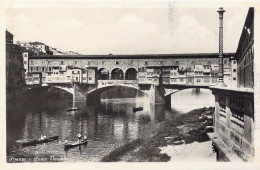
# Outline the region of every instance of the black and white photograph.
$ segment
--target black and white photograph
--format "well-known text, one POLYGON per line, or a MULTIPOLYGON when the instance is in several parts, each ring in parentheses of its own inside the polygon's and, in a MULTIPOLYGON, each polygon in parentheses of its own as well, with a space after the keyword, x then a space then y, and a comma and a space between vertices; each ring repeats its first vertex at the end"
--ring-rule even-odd
POLYGON ((259 91, 257 67, 254 55, 255 16, 260 14, 255 3, 239 1, 190 2, 174 1, 168 1, 41 1, 37 3, 29 1, 6 1, 1 17, 4 16, 3 41, 4 56, 2 54, 3 73, 4 77, 2 93, 4 101, 2 112, 5 140, 5 164, 67 163, 110 162, 132 163, 143 162, 166 162, 170 163, 187 162, 217 163, 222 162, 255 163, 258 149, 255 145, 259 137, 255 134, 258 108, 255 98, 259 91))

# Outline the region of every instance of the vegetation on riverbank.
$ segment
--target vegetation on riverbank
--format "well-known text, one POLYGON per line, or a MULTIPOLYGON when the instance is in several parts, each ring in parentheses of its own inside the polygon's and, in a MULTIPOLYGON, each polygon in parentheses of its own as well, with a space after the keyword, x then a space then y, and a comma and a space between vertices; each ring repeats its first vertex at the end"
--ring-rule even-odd
POLYGON ((125 153, 130 151, 132 150, 143 143, 144 140, 139 138, 137 139, 132 141, 114 150, 100 160, 103 162, 114 162, 119 161, 121 156, 125 154, 125 153))
POLYGON ((214 107, 209 107, 211 108, 206 108, 196 109, 189 112, 185 114, 176 114, 164 121, 160 123, 159 127, 151 138, 143 138, 142 142, 133 142, 133 144, 127 144, 113 151, 101 161, 119 161, 124 154, 128 152, 128 157, 127 161, 134 162, 162 162, 169 161, 170 157, 166 154, 160 153, 159 147, 170 145, 177 145, 185 143, 187 144, 195 141, 202 142, 209 140, 207 133, 213 129, 209 127, 214 125, 213 124, 212 116, 214 112, 214 107), (137 151, 133 149, 138 146, 140 147, 137 151))

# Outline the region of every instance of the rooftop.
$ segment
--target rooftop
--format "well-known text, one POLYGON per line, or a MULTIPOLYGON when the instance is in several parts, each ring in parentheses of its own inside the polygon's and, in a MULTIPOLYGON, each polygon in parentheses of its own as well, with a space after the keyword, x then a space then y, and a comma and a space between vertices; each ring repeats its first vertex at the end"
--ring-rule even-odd
MULTIPOLYGON (((220 54, 216 53, 188 53, 186 54, 142 54, 124 55, 81 55, 41 55, 31 56, 30 59, 113 59, 117 58, 130 59, 138 59, 142 58, 149 59, 153 59, 174 58, 218 58, 220 54)), ((229 57, 234 55, 236 53, 225 53, 224 52, 223 57, 229 57)))

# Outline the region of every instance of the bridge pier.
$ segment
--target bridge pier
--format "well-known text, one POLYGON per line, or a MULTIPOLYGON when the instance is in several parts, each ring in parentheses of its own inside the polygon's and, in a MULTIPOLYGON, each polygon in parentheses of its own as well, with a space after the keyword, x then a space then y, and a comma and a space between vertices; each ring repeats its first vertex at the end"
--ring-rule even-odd
POLYGON ((165 104, 165 100, 164 96, 165 92, 164 88, 161 86, 159 86, 151 85, 150 90, 150 103, 153 104, 165 104))
POLYGON ((171 107, 171 95, 167 95, 166 97, 165 95, 165 106, 167 107, 171 107))
POLYGON ((74 94, 73 94, 75 97, 75 102, 79 102, 86 101, 87 100, 86 95, 79 91, 75 89, 74 92, 74 94))

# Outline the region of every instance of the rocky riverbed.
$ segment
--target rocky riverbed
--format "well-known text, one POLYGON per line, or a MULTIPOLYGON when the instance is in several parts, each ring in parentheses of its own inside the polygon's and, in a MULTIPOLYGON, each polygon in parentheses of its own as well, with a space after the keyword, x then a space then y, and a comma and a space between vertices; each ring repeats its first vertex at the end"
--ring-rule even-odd
POLYGON ((141 139, 137 139, 127 144, 120 147, 113 151, 102 159, 101 161, 110 162, 118 161, 137 162, 156 162, 177 161, 181 161, 190 160, 194 159, 194 161, 215 161, 215 155, 211 148, 211 143, 207 135, 207 132, 212 132, 213 121, 212 116, 215 108, 211 107, 207 108, 196 109, 189 112, 185 114, 175 114, 166 120, 160 123, 158 127, 156 128, 152 137, 145 137, 141 139), (199 157, 195 155, 198 153, 199 157), (202 151, 199 153, 197 152, 202 151))

